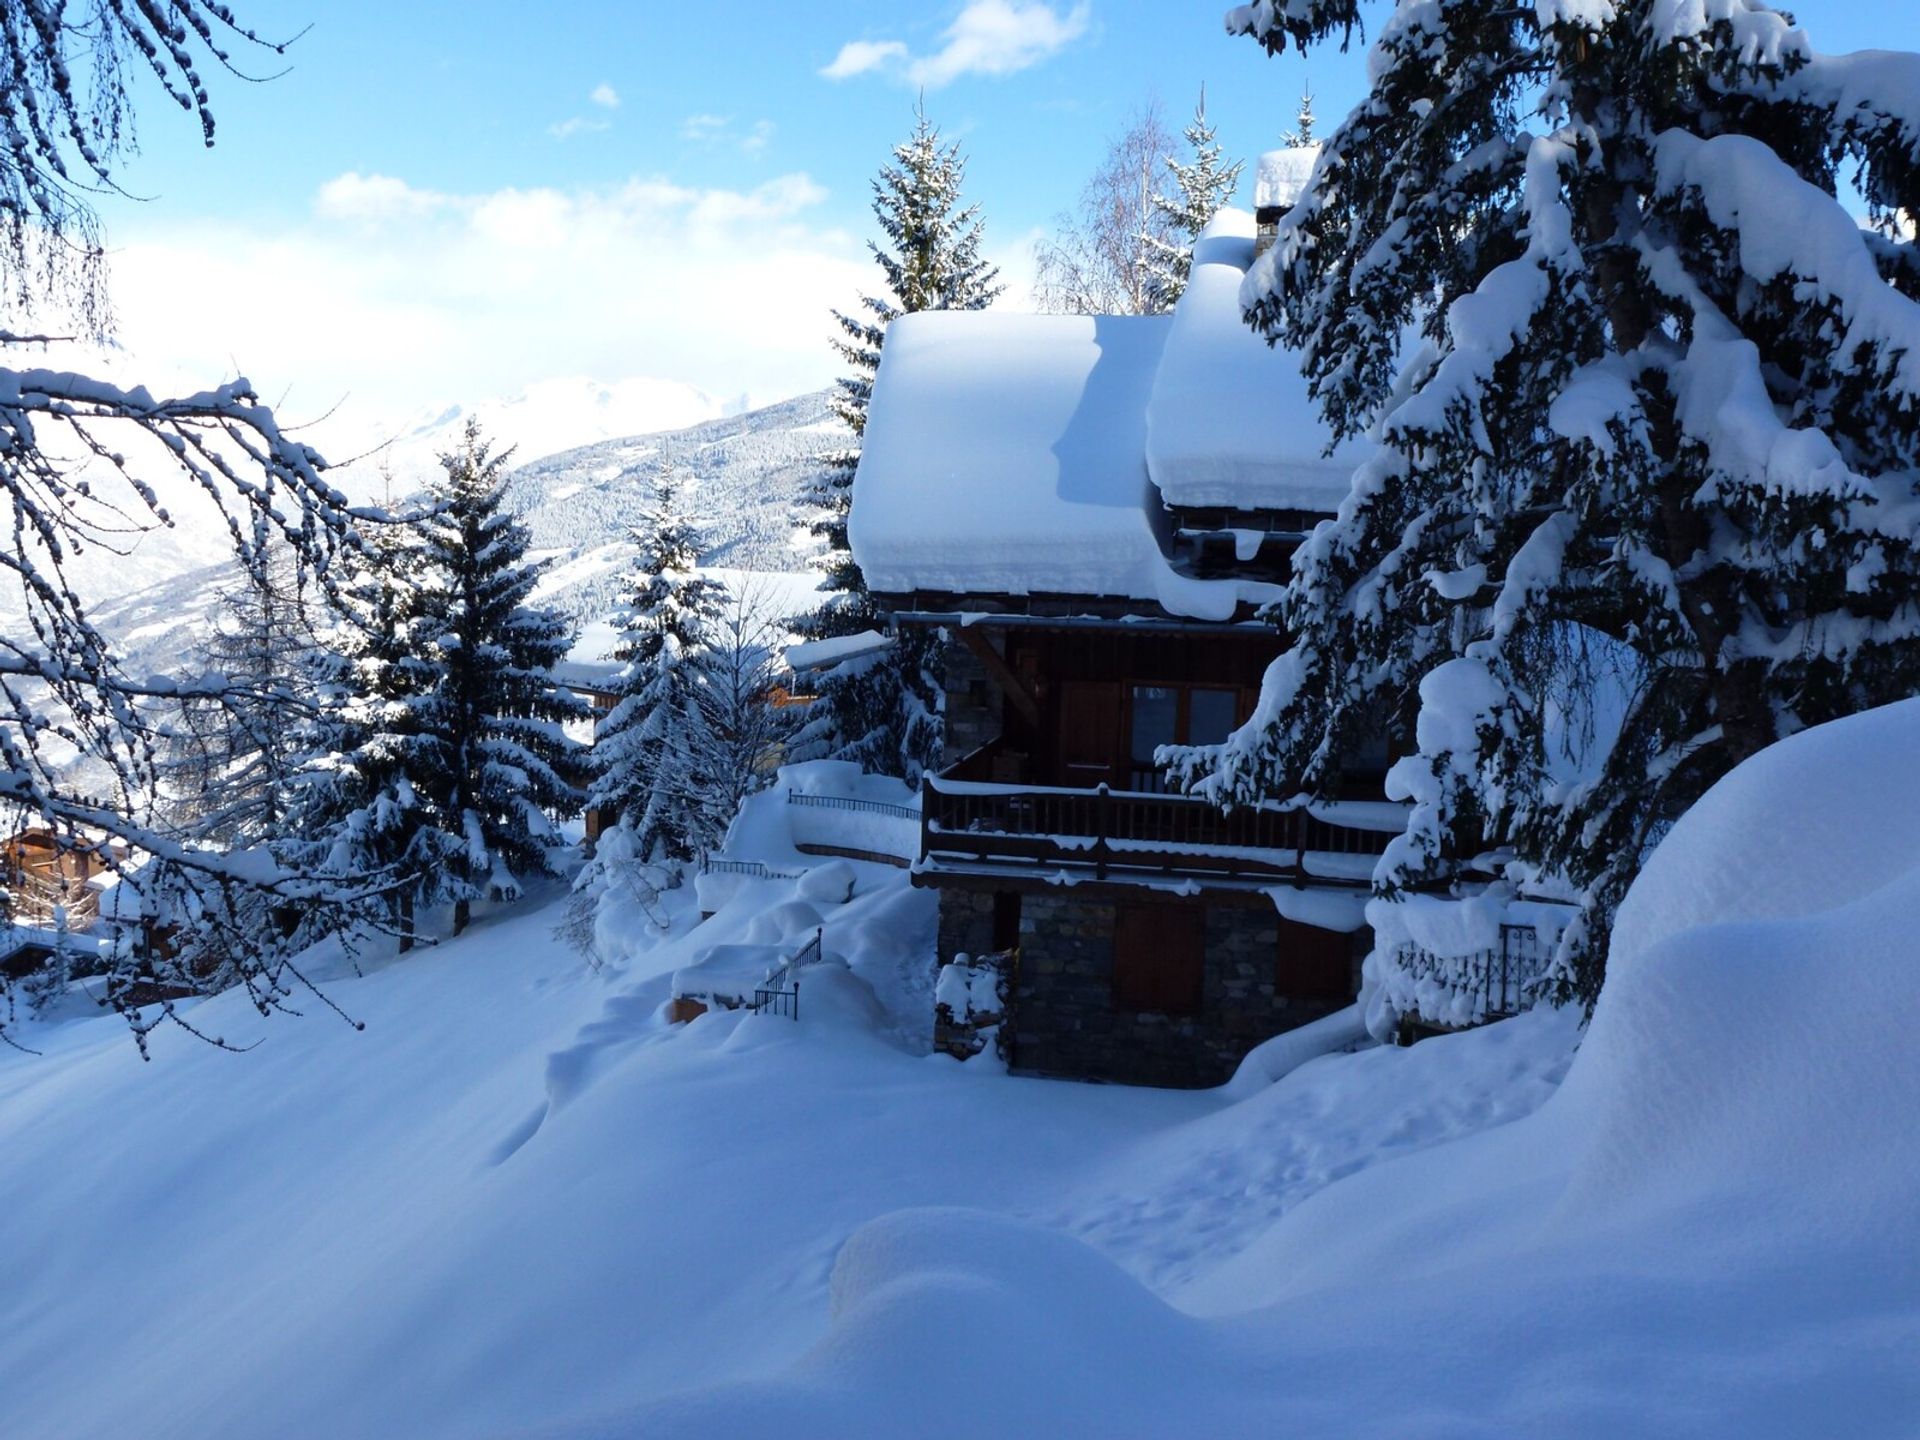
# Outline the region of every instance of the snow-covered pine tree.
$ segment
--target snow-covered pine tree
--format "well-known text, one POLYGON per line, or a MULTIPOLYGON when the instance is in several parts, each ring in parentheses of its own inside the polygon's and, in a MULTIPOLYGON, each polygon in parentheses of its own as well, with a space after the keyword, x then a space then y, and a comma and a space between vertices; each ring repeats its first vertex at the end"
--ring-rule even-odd
POLYGON ((1311 90, 1303 90, 1296 116, 1296 129, 1283 133, 1282 144, 1289 148, 1310 148, 1318 144, 1314 132, 1316 121, 1311 90))
POLYGON ((725 587, 698 572, 700 534, 683 505, 681 482, 668 455, 655 475, 653 504, 632 537, 638 549, 618 620, 621 637, 612 657, 624 664, 618 683, 620 699, 600 721, 591 757, 594 775, 588 802, 625 832, 619 850, 640 865, 659 868, 661 885, 675 883, 678 865, 692 860, 718 839, 725 825, 715 814, 712 776, 706 772, 714 750, 705 691, 709 683, 716 638, 726 613, 725 587))
POLYGON ((1214 128, 1207 120, 1204 87, 1194 115, 1183 134, 1192 150, 1192 160, 1183 163, 1170 156, 1164 160, 1174 182, 1173 196, 1156 191, 1150 195, 1154 211, 1169 221, 1171 234, 1148 228, 1140 235, 1159 310, 1171 309, 1184 292, 1190 276, 1194 241, 1233 195, 1244 167, 1241 161, 1226 162, 1214 128))
MULTIPOLYGON (((825 542, 822 589, 829 597, 802 628, 811 639, 856 634, 883 625, 851 553, 846 532, 862 432, 887 326, 900 315, 926 310, 982 310, 1003 292, 997 270, 979 254, 984 232, 977 206, 962 204, 965 163, 957 143, 942 145, 937 127, 916 107, 914 130, 873 182, 873 212, 884 239, 868 245, 886 280, 882 291, 863 295, 855 313, 834 312, 843 334, 834 345, 851 370, 837 381, 833 408, 854 433, 854 446, 829 458, 802 501, 811 531, 825 542)), ((916 778, 928 752, 923 738, 899 719, 901 690, 914 696, 912 711, 931 708, 936 692, 924 682, 924 645, 897 650, 898 660, 830 673, 796 752, 807 756, 855 759, 872 769, 916 778)))
MULTIPOLYGON (((1920 206, 1920 56, 1825 56, 1764 0, 1539 0, 1405 0, 1384 19, 1370 61, 1373 89, 1326 144, 1315 180, 1243 291, 1256 326, 1302 351, 1315 394, 1341 435, 1376 425, 1383 452, 1357 473, 1348 500, 1304 545, 1279 616, 1293 643, 1267 674, 1262 717, 1217 752, 1179 756, 1180 777, 1220 801, 1331 788, 1345 748, 1387 714, 1412 722, 1418 748, 1390 777, 1413 817, 1375 876, 1383 892, 1446 882, 1468 857, 1568 883, 1582 908, 1558 949, 1562 986, 1590 1002, 1601 982, 1612 912, 1661 830, 1731 766, 1782 735, 1920 687, 1920 492, 1920 249, 1907 237, 1920 206), (1624 658, 1616 715, 1574 765, 1558 749, 1559 716, 1595 653, 1624 658), (1837 190, 1857 186, 1884 231, 1861 227, 1837 190)), ((1360 21, 1360 0, 1236 8, 1229 23, 1274 51, 1344 38, 1360 21)))
POLYGON ((439 761, 438 747, 427 732, 440 667, 430 656, 430 631, 422 579, 422 539, 414 526, 372 526, 362 547, 345 552, 342 577, 333 590, 334 623, 320 630, 305 662, 313 713, 294 733, 299 756, 287 829, 275 848, 295 867, 314 874, 349 877, 380 892, 403 951, 412 948, 416 905, 457 839, 438 827, 427 803, 433 788, 424 778, 439 761))
POLYGON ((458 449, 442 457, 442 474, 428 487, 436 509, 424 520, 422 556, 427 571, 428 653, 439 669, 426 728, 435 746, 433 765, 419 778, 431 787, 432 807, 453 842, 436 876, 438 897, 453 900, 453 933, 464 930, 473 898, 516 896, 524 876, 553 871, 556 852, 565 845, 556 822, 579 812, 583 798, 577 782, 584 777, 585 747, 563 728, 590 715, 586 702, 556 681, 553 672, 572 644, 571 626, 559 612, 529 603, 543 566, 526 562, 529 533, 505 506, 507 452, 493 453, 476 420, 469 421, 458 449))

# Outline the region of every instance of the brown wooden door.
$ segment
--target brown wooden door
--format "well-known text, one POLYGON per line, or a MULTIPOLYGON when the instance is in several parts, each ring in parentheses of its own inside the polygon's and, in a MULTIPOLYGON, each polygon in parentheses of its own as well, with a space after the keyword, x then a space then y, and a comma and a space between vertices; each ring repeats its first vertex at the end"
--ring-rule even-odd
POLYGON ((1198 905, 1118 905, 1114 939, 1114 1003, 1117 1009, 1179 1015, 1196 1014, 1202 1007, 1204 992, 1204 945, 1205 909, 1198 905))
POLYGON ((1095 681, 1067 681, 1060 685, 1058 744, 1059 772, 1054 782, 1066 786, 1087 788, 1114 781, 1121 750, 1121 687, 1117 682, 1095 681))
POLYGON ((1321 1000, 1343 1000, 1352 998, 1354 991, 1353 960, 1355 947, 1352 936, 1284 919, 1280 920, 1275 987, 1282 997, 1321 1000))

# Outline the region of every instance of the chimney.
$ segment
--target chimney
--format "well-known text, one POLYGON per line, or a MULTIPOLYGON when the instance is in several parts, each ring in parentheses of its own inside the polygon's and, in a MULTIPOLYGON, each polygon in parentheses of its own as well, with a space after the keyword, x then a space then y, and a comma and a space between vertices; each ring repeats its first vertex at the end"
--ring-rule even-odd
POLYGON ((1256 168, 1255 209, 1256 230, 1254 252, 1256 260, 1276 243, 1279 222, 1306 190, 1320 151, 1319 144, 1302 144, 1269 151, 1259 157, 1256 168))

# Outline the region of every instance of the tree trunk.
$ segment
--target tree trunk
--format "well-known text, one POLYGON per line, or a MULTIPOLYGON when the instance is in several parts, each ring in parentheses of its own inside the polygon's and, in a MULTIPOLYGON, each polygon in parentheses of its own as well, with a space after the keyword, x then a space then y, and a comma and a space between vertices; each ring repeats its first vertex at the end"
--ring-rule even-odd
POLYGON ((470 901, 463 897, 455 902, 453 911, 452 934, 457 937, 467 928, 470 920, 470 901))
POLYGON ((410 951, 414 944, 414 900, 411 890, 402 890, 396 898, 397 927, 400 933, 398 949, 399 953, 404 954, 410 951))

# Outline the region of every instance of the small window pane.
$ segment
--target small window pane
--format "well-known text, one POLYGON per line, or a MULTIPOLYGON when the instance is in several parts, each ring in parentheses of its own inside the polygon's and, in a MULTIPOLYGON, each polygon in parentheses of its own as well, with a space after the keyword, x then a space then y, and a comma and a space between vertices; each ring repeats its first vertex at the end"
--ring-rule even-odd
POLYGON ((1176 732, 1178 691, 1170 687, 1135 686, 1133 692, 1131 756, 1136 765, 1151 766, 1157 747, 1176 743, 1176 732))
POLYGON ((1234 729, 1237 707, 1237 692, 1229 689, 1207 689, 1195 688, 1190 693, 1189 730, 1188 743, 1196 745, 1210 745, 1222 743, 1234 729))

